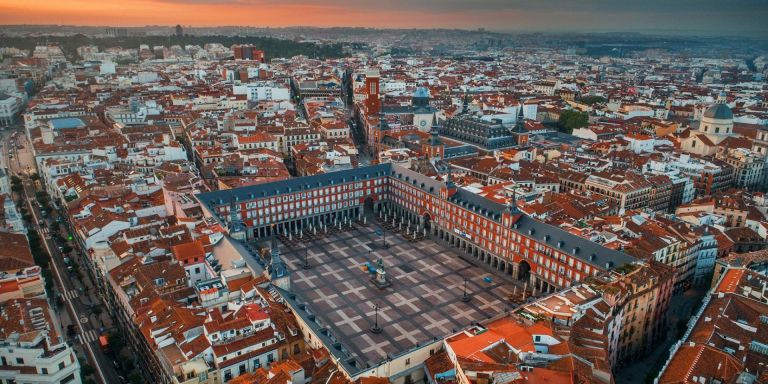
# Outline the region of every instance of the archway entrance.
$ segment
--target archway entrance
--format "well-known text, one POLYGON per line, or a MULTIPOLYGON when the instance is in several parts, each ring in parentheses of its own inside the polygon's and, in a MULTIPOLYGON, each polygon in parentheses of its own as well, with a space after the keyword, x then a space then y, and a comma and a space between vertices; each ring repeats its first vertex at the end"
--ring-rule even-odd
POLYGON ((524 260, 519 263, 518 276, 518 280, 527 281, 530 277, 530 273, 531 267, 529 263, 524 260))
POLYGON ((423 228, 427 230, 428 233, 431 229, 431 217, 429 213, 425 213, 422 218, 423 218, 423 228))
POLYGON ((364 199, 364 212, 366 215, 375 213, 374 212, 374 202, 373 197, 370 196, 364 199))

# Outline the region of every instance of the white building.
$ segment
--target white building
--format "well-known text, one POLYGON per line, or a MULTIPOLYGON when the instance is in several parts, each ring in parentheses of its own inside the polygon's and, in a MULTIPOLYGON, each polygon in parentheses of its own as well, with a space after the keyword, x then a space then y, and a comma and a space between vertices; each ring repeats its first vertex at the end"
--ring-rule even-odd
POLYGON ((5 127, 15 123, 23 107, 23 98, 19 95, 12 95, 4 92, 0 92, 0 127, 5 127))
POLYGON ((72 348, 62 341, 57 331, 53 329, 50 311, 46 299, 14 299, 1 304, 2 317, 0 321, 0 363, 2 367, 0 371, 0 383, 48 384, 81 384, 79 361, 72 348))
POLYGON ((279 101, 290 100, 290 89, 286 87, 282 87, 270 82, 258 82, 246 84, 233 85, 233 95, 246 95, 248 101, 279 101))

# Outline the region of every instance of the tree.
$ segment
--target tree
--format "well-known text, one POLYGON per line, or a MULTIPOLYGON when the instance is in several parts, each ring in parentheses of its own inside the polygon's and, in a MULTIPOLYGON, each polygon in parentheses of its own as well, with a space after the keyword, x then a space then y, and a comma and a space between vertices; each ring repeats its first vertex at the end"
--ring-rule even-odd
POLYGON ((91 365, 87 364, 83 364, 82 366, 81 364, 81 375, 82 377, 86 377, 92 375, 95 371, 93 367, 91 365))
POLYGON ((119 355, 120 351, 125 347, 125 341, 122 334, 116 331, 113 331, 108 334, 107 338, 112 351, 119 355))
POLYGON ((602 103, 605 102, 605 98, 601 96, 585 96, 580 99, 580 102, 584 104, 591 105, 598 103, 602 103))
POLYGON ((588 126, 589 121, 588 114, 584 112, 575 111, 571 110, 562 111, 558 120, 558 126, 560 131, 568 134, 572 133, 574 129, 588 126))
POLYGON ((11 184, 17 185, 15 184, 21 184, 22 180, 17 176, 12 176, 11 179, 11 184))
POLYGON ((144 380, 141 374, 136 371, 135 371, 131 373, 129 377, 129 381, 134 384, 143 384, 144 382, 144 380))
POLYGON ((98 318, 103 311, 102 307, 99 305, 95 305, 91 308, 91 312, 98 318))
POLYGON ((40 179, 40 177, 36 171, 35 173, 34 173, 29 177, 34 181, 36 181, 40 179))

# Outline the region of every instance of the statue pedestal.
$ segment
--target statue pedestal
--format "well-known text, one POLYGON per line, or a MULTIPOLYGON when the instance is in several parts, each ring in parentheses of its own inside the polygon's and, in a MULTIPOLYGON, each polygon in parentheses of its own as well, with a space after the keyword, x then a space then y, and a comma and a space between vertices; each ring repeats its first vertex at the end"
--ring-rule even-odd
POLYGON ((383 269, 378 269, 376 275, 376 277, 371 279, 371 280, 379 289, 383 289, 390 286, 391 282, 387 279, 386 275, 386 271, 381 270, 383 269))

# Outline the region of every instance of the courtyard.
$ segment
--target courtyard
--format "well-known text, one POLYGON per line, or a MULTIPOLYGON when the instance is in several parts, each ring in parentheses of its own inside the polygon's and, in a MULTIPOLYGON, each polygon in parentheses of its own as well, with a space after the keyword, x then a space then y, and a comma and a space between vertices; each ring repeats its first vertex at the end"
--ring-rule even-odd
POLYGON ((428 239, 412 243, 401 235, 389 232, 386 236, 388 247, 382 247, 381 227, 371 224, 333 232, 321 238, 287 241, 279 245, 283 261, 291 272, 291 290, 315 317, 318 324, 328 328, 333 337, 360 366, 373 365, 417 346, 441 338, 461 329, 510 309, 507 297, 513 293, 514 286, 495 275, 460 258, 457 250, 428 239), (390 285, 381 289, 371 280, 375 275, 366 270, 366 263, 375 266, 380 258, 383 262, 390 285), (378 306, 378 323, 382 333, 372 333, 376 315, 375 306, 378 306), (465 278, 467 292, 471 298, 467 303, 463 301, 465 278), (305 257, 311 265, 311 269, 304 269, 305 257))

